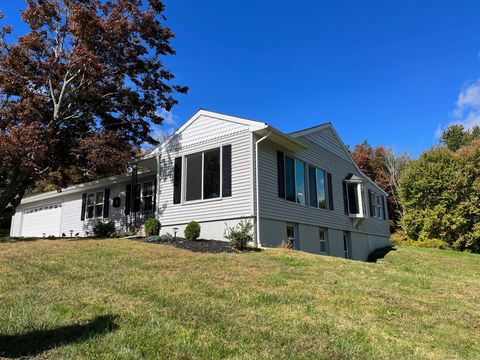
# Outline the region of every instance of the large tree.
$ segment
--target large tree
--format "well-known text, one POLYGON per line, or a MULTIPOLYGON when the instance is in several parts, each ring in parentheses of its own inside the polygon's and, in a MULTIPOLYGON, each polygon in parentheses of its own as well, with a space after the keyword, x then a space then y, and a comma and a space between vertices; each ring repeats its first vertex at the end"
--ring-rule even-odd
POLYGON ((446 129, 442 133, 440 139, 440 143, 445 146, 452 151, 457 151, 462 147, 471 144, 475 140, 480 140, 480 126, 475 126, 470 129, 466 129, 463 125, 459 124, 452 124, 446 129))
POLYGON ((99 176, 121 170, 136 149, 144 142, 156 144, 150 133, 151 125, 161 125, 160 109, 170 110, 177 102, 174 94, 187 92, 187 88, 171 84, 174 75, 163 65, 162 58, 175 54, 170 42, 174 34, 165 26, 164 5, 160 0, 27 0, 26 9, 21 12, 22 19, 29 27, 29 33, 9 43, 10 26, 0 27, 0 222, 18 205, 26 190, 36 182, 52 174, 58 188, 74 182, 75 175, 99 176))

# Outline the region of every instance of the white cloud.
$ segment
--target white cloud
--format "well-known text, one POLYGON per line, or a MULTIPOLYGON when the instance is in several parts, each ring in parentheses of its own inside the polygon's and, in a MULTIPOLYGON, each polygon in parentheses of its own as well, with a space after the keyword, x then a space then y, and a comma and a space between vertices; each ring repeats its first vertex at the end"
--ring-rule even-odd
POLYGON ((451 125, 456 124, 462 124, 466 129, 470 129, 476 126, 480 126, 480 79, 477 79, 476 81, 463 88, 460 92, 457 99, 455 108, 452 113, 453 120, 446 126, 439 125, 435 133, 436 138, 439 139, 443 131, 451 125))
POLYGON ((176 116, 170 111, 166 111, 165 109, 161 108, 161 109, 157 111, 157 115, 162 117, 164 120, 163 124, 173 126, 175 126, 177 123, 176 118, 177 120, 177 116, 176 116))

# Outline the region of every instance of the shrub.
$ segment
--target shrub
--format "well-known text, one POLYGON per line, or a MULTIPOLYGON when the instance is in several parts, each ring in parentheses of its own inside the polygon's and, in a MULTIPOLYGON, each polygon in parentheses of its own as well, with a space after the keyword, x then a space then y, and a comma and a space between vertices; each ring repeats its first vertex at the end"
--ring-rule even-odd
POLYGON ((145 233, 147 237, 155 235, 159 235, 161 225, 158 219, 154 218, 150 218, 146 220, 144 225, 145 227, 145 233))
POLYGON ((160 240, 160 236, 158 235, 152 235, 154 236, 149 236, 148 239, 148 241, 153 242, 159 242, 160 240))
POLYGON ((94 235, 97 237, 111 237, 115 232, 115 225, 113 221, 104 222, 100 221, 95 224, 95 225, 93 229, 94 235))
POLYGON ((235 249, 242 251, 246 249, 248 242, 252 241, 253 237, 252 232, 253 224, 249 221, 243 219, 234 227, 229 227, 226 223, 226 228, 224 233, 224 237, 230 241, 230 245, 235 249))
POLYGON ((184 237, 188 240, 196 240, 200 235, 201 227, 199 223, 195 221, 191 221, 187 226, 184 231, 184 237))
POLYGON ((168 242, 172 241, 173 237, 170 233, 166 233, 164 234, 159 237, 159 241, 164 242, 168 242))

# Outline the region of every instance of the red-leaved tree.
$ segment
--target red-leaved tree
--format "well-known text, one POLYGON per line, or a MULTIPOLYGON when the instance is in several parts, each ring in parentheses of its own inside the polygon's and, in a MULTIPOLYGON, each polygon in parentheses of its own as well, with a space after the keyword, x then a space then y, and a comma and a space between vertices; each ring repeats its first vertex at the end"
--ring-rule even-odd
POLYGON ((168 111, 177 103, 175 94, 186 93, 187 88, 171 84, 174 75, 163 65, 162 58, 175 54, 170 42, 174 35, 165 25, 164 4, 159 0, 28 0, 26 9, 21 12, 22 19, 29 27, 29 32, 12 43, 8 41, 12 29, 7 26, 0 27, 0 221, 11 214, 29 187, 53 173, 56 186, 63 187, 75 180, 71 173, 93 176, 101 176, 120 171, 142 143, 157 144, 151 136, 151 125, 161 125, 162 119, 158 110, 162 108, 168 111))

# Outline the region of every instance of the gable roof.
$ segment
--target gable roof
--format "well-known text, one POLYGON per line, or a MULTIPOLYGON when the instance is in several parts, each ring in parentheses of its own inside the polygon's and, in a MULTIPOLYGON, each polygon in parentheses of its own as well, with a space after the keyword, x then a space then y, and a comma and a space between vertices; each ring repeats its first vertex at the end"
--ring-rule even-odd
POLYGON ((369 182, 380 191, 383 195, 388 196, 388 194, 377 184, 369 177, 361 171, 359 167, 352 157, 350 152, 345 145, 336 131, 331 122, 326 123, 315 126, 305 129, 290 133, 291 136, 297 137, 304 136, 310 134, 327 129, 330 129, 334 135, 336 139, 343 149, 343 150, 353 164, 362 176, 365 179, 369 182))

